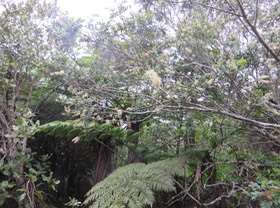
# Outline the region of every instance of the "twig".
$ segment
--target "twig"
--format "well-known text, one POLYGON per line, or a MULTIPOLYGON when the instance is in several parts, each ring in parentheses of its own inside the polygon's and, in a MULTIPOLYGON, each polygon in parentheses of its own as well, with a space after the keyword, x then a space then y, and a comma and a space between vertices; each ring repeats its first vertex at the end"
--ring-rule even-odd
POLYGON ((256 0, 256 4, 255 11, 256 12, 255 15, 254 23, 254 27, 256 27, 258 18, 258 13, 259 9, 258 4, 259 6, 259 0, 256 0))
POLYGON ((202 205, 206 207, 207 207, 214 204, 218 201, 219 201, 223 198, 230 198, 236 191, 233 189, 236 187, 234 183, 233 184, 232 188, 228 195, 222 195, 218 197, 212 201, 208 203, 204 203, 200 205, 202 205))
POLYGON ((42 106, 49 97, 61 86, 65 84, 66 83, 62 83, 58 85, 50 91, 44 99, 40 101, 40 102, 36 107, 34 111, 35 112, 37 112, 42 106))

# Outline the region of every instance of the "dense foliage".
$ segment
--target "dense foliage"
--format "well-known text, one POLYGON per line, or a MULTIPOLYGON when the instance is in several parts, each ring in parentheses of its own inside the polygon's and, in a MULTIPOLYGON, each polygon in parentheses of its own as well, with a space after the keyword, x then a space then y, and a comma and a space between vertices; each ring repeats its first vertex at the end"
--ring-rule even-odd
POLYGON ((280 9, 278 1, 220 0, 177 1, 161 0, 138 0, 132 8, 124 1, 112 12, 109 21, 100 22, 94 18, 85 20, 71 18, 59 10, 56 5, 46 1, 29 0, 20 2, 6 1, 1 2, 0 59, 1 92, 0 101, 0 206, 9 207, 50 207, 76 207, 88 205, 94 207, 184 207, 188 206, 215 207, 276 207, 280 206, 280 63, 279 26, 280 9))

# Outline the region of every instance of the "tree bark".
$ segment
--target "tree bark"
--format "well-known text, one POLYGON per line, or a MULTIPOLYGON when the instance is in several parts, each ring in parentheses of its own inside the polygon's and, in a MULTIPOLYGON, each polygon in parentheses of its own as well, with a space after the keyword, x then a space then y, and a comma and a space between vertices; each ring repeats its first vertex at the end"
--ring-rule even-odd
POLYGON ((99 182, 105 178, 109 173, 111 173, 114 168, 113 161, 113 156, 114 154, 112 149, 110 148, 109 143, 110 139, 108 139, 108 140, 103 143, 105 144, 100 144, 100 146, 98 155, 98 159, 96 167, 95 175, 94 179, 93 184, 95 184, 99 182))
MULTIPOLYGON (((138 156, 136 152, 132 149, 129 149, 128 152, 128 164, 138 162, 138 156)), ((135 132, 133 133, 138 132, 139 132, 140 128, 140 124, 142 123, 139 122, 132 122, 131 125, 131 129, 135 132)), ((136 139, 133 141, 132 142, 136 147, 137 145, 139 142, 139 141, 140 140, 136 139)))

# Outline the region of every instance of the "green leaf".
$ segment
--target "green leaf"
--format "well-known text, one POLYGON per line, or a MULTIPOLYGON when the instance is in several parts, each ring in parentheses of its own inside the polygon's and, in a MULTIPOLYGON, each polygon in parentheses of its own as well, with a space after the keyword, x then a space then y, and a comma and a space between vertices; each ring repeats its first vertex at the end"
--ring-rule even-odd
POLYGON ((19 201, 23 201, 26 197, 26 193, 22 193, 19 197, 19 201))
POLYGON ((238 67, 242 67, 246 65, 247 64, 247 60, 245 59, 238 59, 240 60, 236 60, 238 61, 236 62, 238 67))

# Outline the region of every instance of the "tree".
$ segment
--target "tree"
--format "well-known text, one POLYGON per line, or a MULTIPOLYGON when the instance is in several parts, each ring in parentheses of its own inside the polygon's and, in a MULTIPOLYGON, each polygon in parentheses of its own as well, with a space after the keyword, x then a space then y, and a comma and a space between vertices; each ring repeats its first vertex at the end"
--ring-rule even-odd
MULTIPOLYGON (((63 44, 62 30, 57 28, 56 25, 63 18, 63 14, 59 14, 56 4, 45 1, 35 1, 31 0, 16 3, 16 1, 2 1, 1 6, 0 56, 1 64, 0 68, 1 76, 0 81, 1 85, 0 89, 1 93, 0 100, 0 135, 1 187, 2 193, 0 198, 1 206, 13 207, 19 205, 24 205, 33 207, 43 203, 45 197, 42 193, 44 186, 39 184, 49 184, 50 188, 54 188, 58 182, 53 179, 52 174, 48 170, 49 167, 46 162, 47 156, 43 157, 45 165, 40 164, 40 162, 35 159, 27 146, 27 140, 30 139, 37 130, 39 123, 34 121, 34 113, 38 111, 44 102, 51 97, 58 94, 58 89, 62 88, 61 79, 60 75, 64 74, 65 66, 61 62, 65 59, 66 55, 61 48, 63 44), (57 75, 54 79, 50 75, 57 75), (34 186, 38 184, 38 191, 34 186)), ((71 22, 65 15, 64 22, 71 22)))
MULTIPOLYGON (((278 13, 276 2, 257 1, 256 3, 236 1, 144 1, 139 12, 127 14, 128 8, 122 6, 109 23, 94 27, 92 22, 88 27, 92 29, 85 32, 84 37, 85 43, 88 47, 87 52, 90 63, 85 67, 87 71, 86 76, 79 76, 80 80, 71 85, 71 92, 76 95, 75 106, 77 110, 83 109, 84 115, 94 115, 91 119, 122 124, 126 123, 129 128, 131 122, 142 122, 152 118, 161 121, 166 121, 172 124, 178 122, 181 128, 178 133, 179 147, 188 140, 191 147, 200 148, 206 148, 209 154, 201 160, 202 164, 197 164, 196 171, 196 179, 197 184, 196 197, 189 193, 191 198, 201 205, 211 205, 225 197, 231 197, 235 192, 242 193, 242 187, 238 185, 231 185, 225 178, 221 179, 215 171, 223 169, 223 165, 218 167, 214 165, 225 163, 230 167, 230 175, 238 175, 243 167, 250 174, 257 174, 245 164, 248 158, 259 158, 256 149, 260 150, 267 157, 273 157, 279 154, 279 89, 279 77, 278 73, 279 61, 279 46, 276 42, 277 21, 278 13), (224 191, 230 187, 237 190, 207 201, 201 201, 201 195, 208 193, 201 188, 202 181, 207 186, 220 188, 224 191), (216 180, 221 180, 225 185, 219 186, 216 180), (258 145, 263 143, 267 144, 267 149, 258 145), (203 177, 210 178, 204 181, 203 177)), ((264 164, 252 163, 257 167, 264 164)), ((141 145, 141 141, 137 140, 137 145, 141 145)), ((251 183, 247 177, 246 183, 251 183)))
MULTIPOLYGON (((3 176, 1 203, 9 204, 12 198, 19 204, 28 203, 35 208, 35 201, 29 193, 41 179, 52 186, 56 183, 45 169, 28 162, 30 156, 26 141, 39 129, 62 139, 70 155, 86 145, 94 145, 94 186, 87 196, 93 204, 104 203, 104 199, 97 194, 103 192, 102 185, 115 188, 109 202, 119 201, 124 206, 131 206, 135 200, 138 207, 154 204, 162 193, 153 191, 176 189, 176 193, 166 193, 168 201, 160 201, 171 206, 184 206, 192 200, 198 206, 206 207, 245 203, 255 206, 279 206, 279 165, 279 130, 279 51, 278 34, 279 8, 276 0, 251 2, 246 0, 172 1, 159 0, 139 1, 133 11, 123 3, 113 12, 109 21, 98 23, 93 19, 88 21, 74 20, 57 11, 55 4, 41 3, 33 0, 17 4, 4 2, 4 10, 1 15, 0 50, 1 68, 0 126, 1 130, 0 151, 3 176), (40 127, 33 120, 34 112, 43 117, 39 109, 46 104, 46 100, 65 106, 65 113, 72 115, 72 121, 48 123, 40 127), (165 167, 166 163, 157 161, 170 157, 184 157, 185 176, 175 177, 166 169, 154 165, 159 163, 165 167), (168 188, 153 189, 153 181, 162 182, 162 178, 168 181, 168 188), (75 149, 71 141, 84 143, 75 149), (149 182, 136 187, 143 178, 149 182), (145 196, 142 203, 138 203, 138 196, 145 196), (20 192, 13 192, 13 187, 21 187, 20 192), (131 173, 124 177, 119 175, 124 171, 131 173), (137 163, 116 169, 128 163, 137 163), (160 180, 151 172, 162 176, 160 180), (140 190, 146 185, 148 192, 140 190), (129 196, 124 197, 126 190, 129 196)), ((82 157, 74 160, 81 161, 82 157)))

